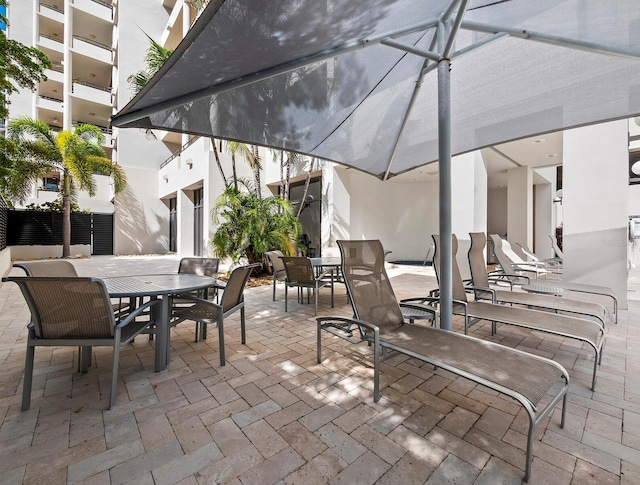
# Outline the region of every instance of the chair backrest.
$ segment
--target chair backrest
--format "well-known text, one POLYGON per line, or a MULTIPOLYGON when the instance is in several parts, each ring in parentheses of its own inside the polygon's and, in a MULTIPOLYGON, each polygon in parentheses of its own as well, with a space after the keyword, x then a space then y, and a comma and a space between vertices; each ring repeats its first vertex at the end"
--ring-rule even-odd
POLYGON ((490 234, 489 236, 493 242, 493 248, 494 254, 502 270, 506 275, 511 276, 517 276, 516 272, 512 265, 513 261, 509 259, 503 250, 503 244, 504 240, 500 236, 496 234, 490 234))
POLYGON ((469 233, 471 238, 471 244, 468 255, 470 270, 473 286, 487 288, 489 287, 489 282, 486 264, 484 258, 484 252, 486 244, 486 236, 484 232, 479 232, 475 233, 469 233))
POLYGON ((536 256, 527 246, 520 243, 516 243, 516 244, 527 257, 531 259, 531 261, 538 262, 542 260, 536 256))
POLYGON ((213 278, 217 278, 219 267, 220 258, 189 257, 186 257, 181 259, 179 264, 178 273, 196 274, 202 276, 209 276, 213 278))
POLYGON ((252 264, 254 265, 239 266, 233 270, 226 284, 220 303, 224 314, 242 302, 244 289, 254 267, 259 266, 259 264, 252 264))
POLYGON ((563 252, 558 245, 556 237, 549 235, 550 238, 552 243, 552 247, 555 252, 556 256, 562 259, 563 259, 563 252))
MULTIPOLYGON (((457 263, 456 257, 458 246, 457 237, 452 233, 452 299, 466 302, 467 298, 463 283, 457 263)), ((432 235, 435 247, 434 250, 433 265, 439 283, 440 263, 440 238, 438 234, 432 235)))
POLYGON ((286 277, 286 272, 284 264, 281 258, 283 255, 282 251, 278 250, 274 250, 265 252, 266 257, 267 257, 270 264, 275 277, 279 280, 284 280, 286 277))
POLYGON ((18 284, 29 307, 36 337, 46 339, 105 339, 114 337, 115 319, 111 303, 104 283, 98 279, 82 277, 8 277, 7 281, 13 281, 18 284))
POLYGON ((48 261, 23 262, 13 264, 13 266, 24 270, 27 276, 40 277, 73 277, 78 276, 74 265, 68 261, 64 260, 52 260, 48 261))
POLYGON ((315 273, 309 258, 296 256, 297 257, 284 257, 280 258, 284 265, 286 273, 287 284, 315 285, 315 273))
POLYGON ((356 318, 372 323, 380 327, 381 331, 388 330, 395 330, 403 324, 404 320, 384 265, 384 250, 382 244, 379 240, 337 240, 341 252, 342 264, 342 273, 352 307, 356 318))

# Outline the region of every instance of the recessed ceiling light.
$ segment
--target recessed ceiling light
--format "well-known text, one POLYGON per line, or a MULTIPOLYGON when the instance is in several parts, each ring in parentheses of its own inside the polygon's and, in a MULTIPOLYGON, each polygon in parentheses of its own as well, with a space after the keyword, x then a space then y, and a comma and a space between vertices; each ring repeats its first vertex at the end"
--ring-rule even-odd
POLYGON ((87 113, 91 116, 95 116, 95 113, 91 112, 87 113))
POLYGON ((52 91, 53 93, 57 93, 58 92, 57 89, 53 89, 52 91))
POLYGON ((548 154, 547 157, 550 158, 554 158, 558 156, 558 154, 556 153, 552 154, 548 154))
POLYGON ((541 138, 533 140, 533 143, 536 144, 544 142, 545 140, 544 138, 541 138))
POLYGON ((89 77, 94 78, 97 76, 93 73, 89 73, 89 77))

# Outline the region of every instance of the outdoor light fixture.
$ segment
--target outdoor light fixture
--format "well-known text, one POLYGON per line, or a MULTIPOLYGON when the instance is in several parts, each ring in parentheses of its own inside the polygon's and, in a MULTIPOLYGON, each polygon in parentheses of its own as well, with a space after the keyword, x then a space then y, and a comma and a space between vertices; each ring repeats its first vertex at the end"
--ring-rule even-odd
POLYGON ((163 180, 166 182, 164 183, 168 183, 168 179, 169 179, 168 175, 164 174, 166 175, 163 175, 163 180))
POLYGON ((640 175, 640 160, 639 160, 632 164, 631 171, 636 175, 640 175))
POLYGON ((193 168, 193 163, 192 159, 187 159, 186 164, 190 170, 191 169, 193 168))

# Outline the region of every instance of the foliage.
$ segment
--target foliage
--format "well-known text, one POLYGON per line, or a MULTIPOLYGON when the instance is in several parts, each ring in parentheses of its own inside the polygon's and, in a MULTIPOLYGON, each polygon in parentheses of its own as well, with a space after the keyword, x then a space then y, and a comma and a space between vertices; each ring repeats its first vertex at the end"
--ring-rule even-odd
POLYGON ((294 214, 295 210, 290 202, 274 196, 262 198, 257 196, 251 182, 240 179, 240 188, 236 189, 233 185, 228 186, 217 200, 212 212, 214 223, 219 224, 210 244, 219 258, 230 257, 236 264, 245 259, 250 263, 263 262, 264 252, 279 248, 286 254, 296 254, 297 242, 301 232, 301 226, 294 214))
POLYGON ((186 4, 187 3, 193 7, 197 12, 199 12, 205 8, 208 4, 210 0, 186 0, 186 4))
POLYGON ((94 174, 112 176, 116 195, 126 187, 126 177, 122 168, 106 157, 102 146, 105 140, 104 135, 98 127, 86 124, 76 125, 74 132, 63 130, 56 134, 44 121, 27 118, 18 118, 11 121, 8 126, 9 141, 13 151, 7 158, 7 165, 15 171, 5 179, 4 187, 8 197, 13 201, 18 200, 22 202, 27 197, 24 189, 45 173, 59 171, 62 175, 59 187, 62 202, 63 222, 63 257, 68 257, 70 252, 70 216, 72 200, 78 189, 87 191, 91 197, 97 192, 94 174), (15 170, 15 167, 28 167, 25 171, 15 170))
MULTIPOLYGON (((31 203, 25 206, 26 210, 43 211, 62 212, 63 205, 62 204, 62 199, 58 198, 58 199, 40 204, 31 203)), ((73 202, 70 204, 71 212, 78 213, 89 213, 90 211, 85 209, 81 209, 77 203, 73 202)))
POLYGON ((151 38, 147 33, 146 35, 151 45, 148 47, 144 61, 146 68, 131 75, 127 78, 130 88, 135 94, 139 93, 147 84, 157 71, 161 68, 171 55, 173 51, 162 46, 151 38))
MULTIPOLYGON (((0 119, 8 117, 8 97, 12 94, 19 91, 19 87, 35 91, 38 83, 47 79, 44 74, 44 70, 51 67, 51 63, 47 55, 35 47, 28 47, 21 43, 7 38, 4 30, 0 30, 0 119)), ((8 20, 4 15, 0 15, 0 22, 8 25, 8 20)), ((0 6, 7 6, 7 0, 0 0, 0 6)))

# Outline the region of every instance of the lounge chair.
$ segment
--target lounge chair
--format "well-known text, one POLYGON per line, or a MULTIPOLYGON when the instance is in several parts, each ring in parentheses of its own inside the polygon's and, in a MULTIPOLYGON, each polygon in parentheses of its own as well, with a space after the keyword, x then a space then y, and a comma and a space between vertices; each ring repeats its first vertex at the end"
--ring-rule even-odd
POLYGON ((19 286, 31 312, 31 320, 28 325, 28 337, 22 403, 22 411, 29 410, 35 357, 35 346, 77 346, 80 350, 78 371, 86 372, 91 360, 92 346, 113 346, 113 357, 109 404, 109 410, 115 405, 116 399, 118 369, 120 348, 131 341, 148 326, 148 322, 135 321, 137 316, 161 301, 153 300, 142 305, 130 313, 121 321, 117 322, 110 299, 103 281, 98 279, 78 277, 28 277, 6 277, 2 281, 13 281, 19 286))
POLYGON ((520 249, 529 259, 537 264, 544 264, 546 268, 551 268, 557 270, 562 270, 562 259, 557 257, 545 259, 541 259, 532 251, 525 245, 520 243, 515 243, 520 249))
MULTIPOLYGON (((534 430, 554 408, 559 401, 563 400, 561 427, 564 427, 569 375, 562 366, 550 360, 498 344, 428 326, 405 323, 400 306, 414 306, 406 304, 398 304, 383 264, 384 253, 380 241, 338 241, 342 254, 342 270, 354 314, 354 318, 340 317, 317 317, 317 360, 322 363, 322 330, 353 342, 365 341, 373 345, 374 377, 374 402, 380 400, 379 377, 381 361, 394 355, 398 352, 434 365, 512 398, 522 405, 529 418, 529 426, 526 455, 525 482, 530 479, 534 430)), ((427 306, 418 307, 429 310, 435 315, 435 310, 427 306)))
MULTIPOLYGON (((502 250, 503 244, 503 240, 496 234, 489 235, 493 243, 494 254, 500 266, 500 270, 493 275, 498 275, 513 284, 549 285, 550 281, 545 279, 539 279, 528 276, 524 270, 516 271, 512 265, 512 262, 502 250)), ((572 292, 598 295, 612 299, 612 313, 614 322, 617 323, 618 313, 618 303, 615 294, 611 288, 603 286, 570 282, 559 280, 552 280, 552 286, 562 288, 572 292)))
POLYGON ((604 327, 611 319, 605 307, 597 303, 555 296, 514 291, 491 287, 483 255, 486 244, 486 235, 481 232, 476 233, 470 233, 471 239, 471 244, 468 254, 472 283, 476 300, 489 300, 495 303, 523 305, 537 308, 570 313, 596 319, 604 327))
MULTIPOLYGON (((483 320, 492 322, 492 334, 496 333, 496 323, 506 324, 543 332, 566 338, 571 338, 586 343, 593 348, 595 354, 591 389, 595 390, 597 368, 600 362, 605 338, 604 329, 600 324, 592 320, 542 311, 480 301, 468 301, 466 290, 473 291, 472 286, 465 289, 455 257, 457 250, 457 238, 452 234, 452 249, 453 253, 452 268, 452 281, 453 313, 464 317, 464 331, 466 335, 472 325, 483 320)), ((439 277, 439 235, 432 235, 436 248, 433 261, 436 276, 439 277)), ((405 302, 422 301, 421 297, 402 300, 405 302)))
POLYGON ((493 243, 499 245, 502 252, 510 262, 510 266, 517 271, 521 271, 530 274, 534 274, 536 278, 540 277, 551 278, 559 279, 563 269, 555 267, 555 268, 548 267, 546 263, 542 261, 527 261, 520 257, 512 248, 508 241, 500 238, 500 240, 493 239, 493 235, 492 234, 493 243))

